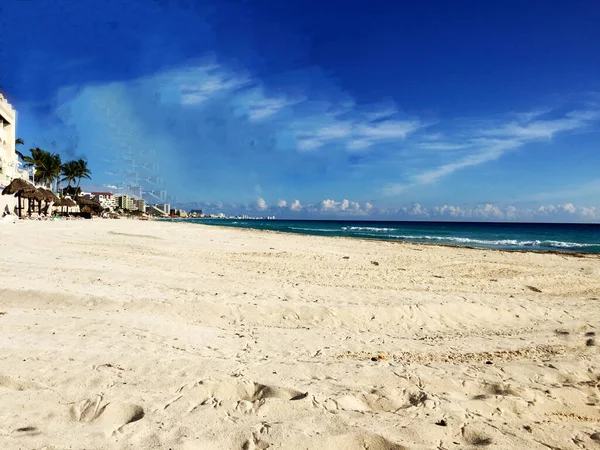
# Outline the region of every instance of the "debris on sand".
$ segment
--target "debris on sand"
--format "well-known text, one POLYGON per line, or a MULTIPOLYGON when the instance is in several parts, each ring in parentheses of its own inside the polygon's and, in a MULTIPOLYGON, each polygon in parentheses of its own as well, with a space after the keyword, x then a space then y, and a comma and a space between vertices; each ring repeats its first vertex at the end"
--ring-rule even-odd
POLYGON ((527 285, 526 287, 532 291, 534 292, 541 293, 542 291, 538 288, 534 286, 527 285))

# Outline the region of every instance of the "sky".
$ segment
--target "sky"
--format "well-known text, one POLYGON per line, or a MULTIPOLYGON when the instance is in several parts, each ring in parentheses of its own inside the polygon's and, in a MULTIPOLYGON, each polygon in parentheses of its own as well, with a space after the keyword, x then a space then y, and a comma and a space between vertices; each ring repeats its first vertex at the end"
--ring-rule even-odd
POLYGON ((268 215, 291 219, 458 220, 600 222, 600 4, 596 1, 430 1, 204 0, 3 0, 0 4, 0 89, 18 111, 18 135, 26 142, 25 149, 40 147, 60 153, 63 159, 86 158, 94 176, 87 189, 115 191, 130 174, 124 168, 123 153, 135 150, 139 162, 158 169, 173 203, 214 213, 268 215))

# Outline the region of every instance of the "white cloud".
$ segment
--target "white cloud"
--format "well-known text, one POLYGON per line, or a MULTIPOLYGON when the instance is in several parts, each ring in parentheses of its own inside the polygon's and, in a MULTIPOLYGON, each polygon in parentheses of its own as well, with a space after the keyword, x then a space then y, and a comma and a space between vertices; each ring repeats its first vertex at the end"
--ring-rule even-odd
POLYGON ((429 216, 429 213, 426 208, 423 207, 418 203, 414 205, 411 210, 410 209, 411 214, 419 216, 421 215, 424 216, 429 216))
POLYGON ((284 200, 282 199, 277 202, 277 206, 281 208, 285 208, 287 206, 287 202, 284 200))
POLYGON ((482 149, 477 153, 469 155, 457 161, 443 165, 431 170, 426 171, 414 177, 414 184, 426 184, 433 183, 442 177, 464 168, 479 165, 483 163, 497 159, 503 155, 506 151, 520 147, 520 142, 513 140, 489 140, 487 139, 478 141, 482 149))
POLYGON ((363 215, 367 214, 374 208, 370 203, 365 203, 365 207, 362 209, 360 203, 346 199, 340 201, 336 201, 331 199, 322 200, 318 205, 309 205, 307 210, 314 212, 342 214, 349 215, 363 215))
POLYGON ((459 217, 463 215, 464 215, 464 211, 459 207, 450 205, 444 205, 441 207, 435 207, 433 208, 433 212, 435 215, 455 217, 459 217))
POLYGON ((599 216, 596 216, 596 207, 580 207, 579 210, 581 216, 587 218, 594 218, 599 216))
POLYGON ((326 144, 322 140, 316 139, 301 139, 303 140, 299 140, 297 146, 298 150, 303 151, 313 151, 321 147, 326 144))
POLYGON ((353 120, 341 120, 336 117, 329 119, 325 125, 315 126, 314 116, 303 123, 301 119, 297 125, 299 138, 297 142, 297 148, 301 151, 309 151, 318 149, 330 143, 342 143, 348 151, 364 150, 382 143, 390 143, 402 141, 410 134, 425 126, 420 120, 385 120, 373 122, 374 117, 368 113, 353 120))
POLYGON ((236 89, 250 84, 251 80, 248 76, 229 73, 229 72, 220 66, 215 64, 208 64, 210 65, 201 66, 179 71, 174 71, 169 74, 172 76, 171 82, 179 82, 180 100, 182 105, 196 105, 204 102, 220 92, 236 89))
POLYGON ((248 118, 253 121, 257 121, 265 119, 275 114, 287 106, 296 103, 281 97, 279 98, 263 98, 259 100, 251 100, 247 105, 249 109, 248 118))
POLYGON ((393 106, 389 106, 391 107, 380 109, 382 110, 365 113, 365 117, 370 121, 374 121, 379 120, 386 119, 398 113, 397 107, 393 106))
POLYGON ((437 150, 442 151, 459 150, 467 148, 472 146, 472 144, 459 144, 439 142, 423 142, 418 145, 419 148, 426 150, 437 150))
POLYGON ((375 124, 363 125, 359 126, 356 134, 375 140, 400 139, 404 139, 410 133, 415 131, 423 125, 418 121, 389 121, 381 122, 375 124))
POLYGON ((262 211, 268 209, 268 206, 264 199, 260 197, 258 197, 257 200, 256 205, 257 203, 257 208, 262 211))
POLYGON ((505 218, 509 220, 514 220, 518 218, 518 210, 516 207, 512 206, 508 206, 505 211, 505 218))
POLYGON ((315 133, 316 136, 326 139, 330 139, 343 138, 351 134, 352 130, 351 122, 344 122, 340 121, 340 122, 318 129, 315 133))
POLYGON ((302 206, 299 200, 295 200, 290 206, 290 210, 295 211, 300 211, 302 208, 302 206))
POLYGON ((357 140, 348 141, 346 145, 346 148, 351 151, 362 150, 366 149, 374 145, 374 143, 373 142, 366 139, 355 139, 357 140))
MULTIPOLYGON (((522 122, 514 121, 497 124, 493 127, 486 127, 485 122, 478 120, 470 124, 463 124, 454 135, 442 140, 443 136, 435 136, 435 140, 429 136, 421 141, 417 147, 426 150, 448 150, 458 154, 458 158, 452 161, 436 165, 432 169, 431 164, 405 182, 389 183, 380 190, 385 195, 397 195, 415 186, 429 184, 436 182, 440 179, 462 169, 473 167, 498 159, 508 152, 515 151, 532 142, 542 139, 550 139, 559 133, 572 132, 585 128, 595 121, 600 118, 600 111, 584 109, 571 111, 558 118, 550 119, 541 119, 548 111, 534 112, 520 116, 522 122)), ((440 158, 444 157, 433 154, 433 157, 440 158)))
POLYGON ((588 221, 598 218, 595 207, 579 207, 569 203, 561 205, 542 205, 536 209, 524 208, 518 208, 512 205, 502 206, 487 203, 473 206, 458 206, 446 205, 433 207, 428 210, 423 208, 419 209, 411 208, 413 209, 405 208, 397 211, 407 213, 413 216, 417 216, 429 213, 432 218, 467 220, 509 221, 538 220, 571 220, 576 219, 588 221))
POLYGON ((337 210, 339 204, 333 200, 329 199, 321 201, 321 211, 325 212, 329 211, 333 211, 337 210))

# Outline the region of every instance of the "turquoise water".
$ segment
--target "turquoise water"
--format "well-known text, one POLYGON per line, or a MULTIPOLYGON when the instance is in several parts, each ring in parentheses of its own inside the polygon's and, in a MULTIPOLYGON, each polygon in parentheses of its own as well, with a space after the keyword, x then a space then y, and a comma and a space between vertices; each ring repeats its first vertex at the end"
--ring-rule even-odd
POLYGON ((420 242, 512 250, 559 251, 594 253, 600 253, 600 224, 535 224, 501 223, 395 222, 337 221, 241 220, 209 219, 188 219, 187 222, 224 226, 324 236, 339 236, 413 242, 420 242))

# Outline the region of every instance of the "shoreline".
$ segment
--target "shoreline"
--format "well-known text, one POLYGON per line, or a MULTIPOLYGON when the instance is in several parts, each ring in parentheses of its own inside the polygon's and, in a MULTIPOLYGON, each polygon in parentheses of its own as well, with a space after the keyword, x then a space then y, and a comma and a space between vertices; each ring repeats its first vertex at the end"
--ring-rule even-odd
MULTIPOLYGON (((248 227, 229 226, 218 224, 207 224, 199 222, 189 222, 189 219, 175 219, 174 223, 184 223, 190 225, 197 225, 221 228, 232 229, 265 233, 272 233, 288 235, 306 236, 327 238, 346 239, 371 242, 384 242, 392 244, 424 246, 434 246, 434 247, 466 249, 485 251, 517 253, 526 253, 549 254, 563 256, 568 256, 576 258, 593 258, 600 259, 600 253, 591 253, 571 251, 551 250, 539 250, 507 249, 480 247, 468 245, 462 245, 446 243, 416 242, 399 239, 394 240, 390 239, 346 236, 330 236, 314 234, 275 230, 266 230, 248 227)), ((159 219, 158 221, 170 222, 170 219, 159 219)))

